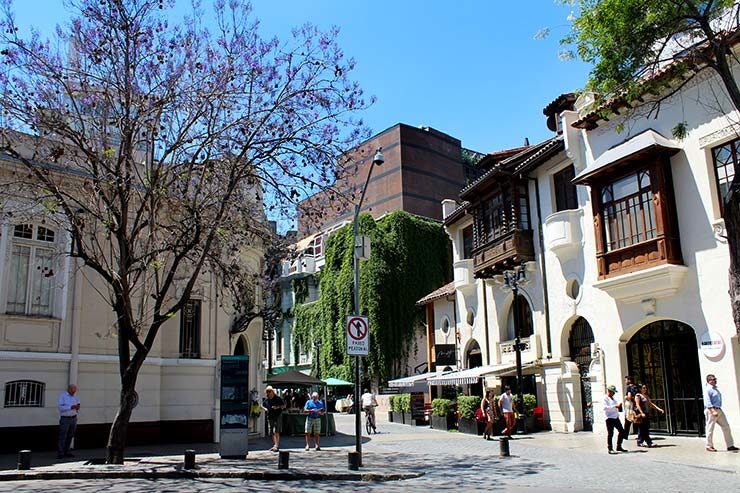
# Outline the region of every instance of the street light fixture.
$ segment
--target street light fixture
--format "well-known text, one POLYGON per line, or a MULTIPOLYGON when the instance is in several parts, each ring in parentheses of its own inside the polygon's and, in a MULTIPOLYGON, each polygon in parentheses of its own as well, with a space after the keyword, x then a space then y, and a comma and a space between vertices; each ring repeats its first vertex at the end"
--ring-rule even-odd
MULTIPOLYGON (((354 316, 360 316, 360 298, 359 294, 360 284, 360 280, 359 263, 363 248, 363 243, 362 239, 359 235, 359 216, 362 205, 373 170, 376 165, 379 166, 384 163, 384 157, 382 153, 382 147, 379 147, 374 155, 372 163, 369 167, 365 184, 362 190, 361 196, 359 201, 355 207, 353 223, 353 238, 354 280, 354 316)), ((361 394, 360 379, 360 355, 355 355, 355 392, 353 406, 355 414, 355 439, 356 451, 359 456, 360 465, 362 465, 361 424, 361 419, 358 400, 361 394)))
POLYGON ((517 409, 519 413, 519 419, 517 423, 518 432, 524 433, 523 398, 523 390, 522 359, 521 354, 523 347, 521 340, 521 325, 519 303, 519 287, 529 282, 526 272, 526 264, 522 264, 511 269, 503 271, 503 290, 511 290, 513 295, 513 299, 515 343, 517 390, 517 409))

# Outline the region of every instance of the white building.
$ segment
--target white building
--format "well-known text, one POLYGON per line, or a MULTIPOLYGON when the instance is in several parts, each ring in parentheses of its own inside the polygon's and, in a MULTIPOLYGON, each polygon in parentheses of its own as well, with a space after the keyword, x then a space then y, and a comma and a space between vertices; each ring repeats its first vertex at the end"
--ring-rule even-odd
MULTIPOLYGON (((0 223, 0 430, 2 451, 15 452, 20 448, 55 449, 58 423, 57 396, 72 383, 77 384, 81 404, 76 441, 77 448, 105 446, 110 425, 117 411, 120 397, 120 383, 115 314, 101 293, 108 293, 95 273, 68 256, 70 240, 65 230, 54 226, 40 215, 36 218, 0 223)), ((140 372, 137 384, 138 402, 131 419, 128 444, 167 442, 219 441, 219 398, 218 363, 220 355, 245 354, 250 356, 249 388, 259 390, 264 376, 261 320, 254 320, 239 334, 231 335, 237 315, 225 310, 214 278, 205 274, 194 290, 187 308, 163 325, 152 350, 140 372)), ((243 250, 243 259, 258 273, 263 255, 262 247, 258 245, 243 250)), ((14 165, 2 157, 0 174, 14 165)), ((261 290, 255 289, 256 305, 260 303, 261 290)))

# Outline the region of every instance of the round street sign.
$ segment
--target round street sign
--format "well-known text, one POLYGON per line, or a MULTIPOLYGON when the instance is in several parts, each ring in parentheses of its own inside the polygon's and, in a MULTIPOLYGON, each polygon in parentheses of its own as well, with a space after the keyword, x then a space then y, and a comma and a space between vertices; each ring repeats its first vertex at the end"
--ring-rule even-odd
POLYGON ((353 316, 348 316, 346 320, 347 342, 347 354, 358 356, 367 356, 369 353, 369 326, 367 317, 353 316))

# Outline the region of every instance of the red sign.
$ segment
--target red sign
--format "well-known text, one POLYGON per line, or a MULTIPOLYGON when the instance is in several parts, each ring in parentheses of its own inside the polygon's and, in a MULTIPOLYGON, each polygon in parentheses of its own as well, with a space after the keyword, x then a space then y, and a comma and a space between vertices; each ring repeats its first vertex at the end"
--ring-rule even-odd
POLYGON ((347 319, 346 329, 347 333, 347 354, 352 355, 367 356, 369 351, 369 325, 367 317, 349 316, 347 319))

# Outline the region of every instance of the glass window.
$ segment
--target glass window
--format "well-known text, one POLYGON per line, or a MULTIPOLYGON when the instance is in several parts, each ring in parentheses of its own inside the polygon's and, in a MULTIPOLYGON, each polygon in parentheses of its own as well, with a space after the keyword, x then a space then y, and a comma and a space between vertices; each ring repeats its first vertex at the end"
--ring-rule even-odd
POLYGON ((738 156, 740 143, 740 139, 736 139, 721 146, 717 147, 712 150, 715 173, 715 181, 719 196, 720 208, 723 212, 724 200, 728 192, 733 179, 738 162, 738 156))
POLYGON ((576 186, 572 182, 575 176, 575 167, 571 165, 553 175, 556 206, 556 212, 564 210, 578 209, 576 186))
POLYGON ((7 283, 8 295, 6 309, 6 313, 40 316, 53 316, 53 305, 54 269, 56 250, 50 247, 49 243, 53 243, 56 236, 54 231, 48 228, 25 224, 15 226, 10 248, 10 262, 7 283))
POLYGON ((602 206, 602 214, 604 229, 606 250, 611 251, 654 239, 657 232, 655 212, 651 182, 651 177, 649 171, 641 171, 618 179, 601 190, 602 206))
POLYGON ((520 338, 526 338, 534 334, 533 325, 532 313, 528 302, 522 295, 518 295, 511 307, 508 314, 507 321, 507 340, 513 340, 516 338, 515 315, 515 310, 519 310, 520 334, 520 338))
POLYGON ((181 358, 190 358, 195 359, 200 358, 201 309, 201 300, 189 300, 182 309, 180 320, 180 331, 179 352, 181 358))
POLYGON ((471 225, 462 230, 463 248, 463 259, 468 259, 472 258, 473 242, 473 226, 471 225))

